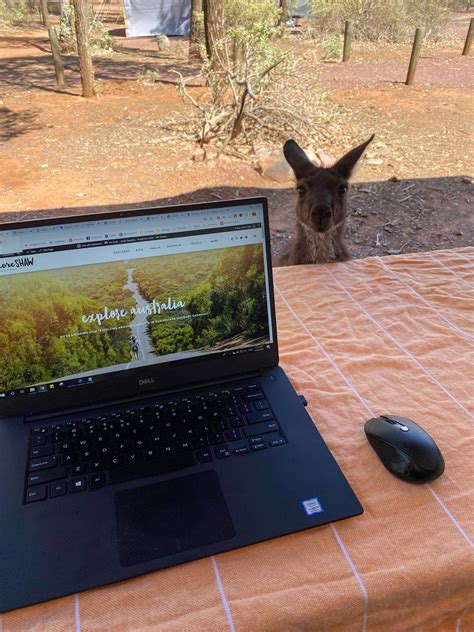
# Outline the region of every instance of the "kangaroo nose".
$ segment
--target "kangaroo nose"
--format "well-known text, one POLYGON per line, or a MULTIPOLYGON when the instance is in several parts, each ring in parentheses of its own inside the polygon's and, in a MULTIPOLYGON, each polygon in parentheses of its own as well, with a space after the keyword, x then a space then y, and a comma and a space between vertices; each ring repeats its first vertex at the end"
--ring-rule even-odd
POLYGON ((327 204, 318 204, 312 208, 312 214, 314 218, 318 217, 322 219, 327 219, 331 216, 332 212, 332 211, 331 207, 327 204))

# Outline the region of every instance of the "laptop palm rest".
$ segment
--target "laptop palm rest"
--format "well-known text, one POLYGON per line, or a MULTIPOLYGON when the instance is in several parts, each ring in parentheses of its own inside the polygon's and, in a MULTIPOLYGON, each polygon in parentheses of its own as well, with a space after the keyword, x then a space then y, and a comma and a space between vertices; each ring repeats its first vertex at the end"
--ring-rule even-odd
POLYGON ((176 478, 162 482, 118 492, 115 496, 115 504, 118 538, 119 557, 121 565, 125 567, 232 538, 236 535, 217 474, 212 469, 204 472, 176 478))

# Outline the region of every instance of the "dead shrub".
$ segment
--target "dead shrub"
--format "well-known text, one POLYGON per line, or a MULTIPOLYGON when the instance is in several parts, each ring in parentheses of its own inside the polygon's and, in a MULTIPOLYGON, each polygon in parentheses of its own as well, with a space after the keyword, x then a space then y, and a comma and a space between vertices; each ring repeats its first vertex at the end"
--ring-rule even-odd
POLYGON ((400 42, 412 37, 416 27, 424 27, 427 35, 437 35, 447 22, 449 0, 312 0, 313 28, 321 34, 336 33, 342 33, 345 20, 354 20, 353 34, 355 38, 368 41, 375 41, 400 42))

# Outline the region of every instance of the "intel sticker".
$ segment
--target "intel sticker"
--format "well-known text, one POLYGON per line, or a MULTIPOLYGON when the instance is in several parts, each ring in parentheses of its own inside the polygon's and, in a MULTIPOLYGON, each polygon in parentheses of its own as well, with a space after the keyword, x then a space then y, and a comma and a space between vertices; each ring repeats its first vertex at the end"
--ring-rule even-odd
POLYGON ((310 499, 302 501, 302 504, 306 512, 306 514, 310 516, 315 514, 322 513, 324 511, 317 497, 315 497, 310 499))

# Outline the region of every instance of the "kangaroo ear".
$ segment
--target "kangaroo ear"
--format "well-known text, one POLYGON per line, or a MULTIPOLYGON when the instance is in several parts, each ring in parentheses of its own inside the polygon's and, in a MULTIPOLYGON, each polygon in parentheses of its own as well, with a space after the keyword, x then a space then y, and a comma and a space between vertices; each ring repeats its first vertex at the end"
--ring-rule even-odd
POLYGON ((332 169, 336 171, 347 180, 351 177, 353 171, 355 166, 361 157, 364 151, 368 145, 374 138, 374 133, 367 141, 346 153, 343 157, 339 159, 332 169))
POLYGON ((283 149, 286 160, 289 163, 293 170, 297 179, 311 175, 318 169, 311 161, 306 154, 294 140, 288 140, 285 144, 283 149))

